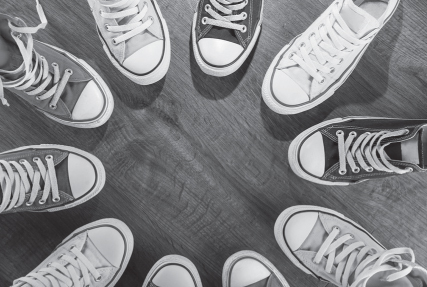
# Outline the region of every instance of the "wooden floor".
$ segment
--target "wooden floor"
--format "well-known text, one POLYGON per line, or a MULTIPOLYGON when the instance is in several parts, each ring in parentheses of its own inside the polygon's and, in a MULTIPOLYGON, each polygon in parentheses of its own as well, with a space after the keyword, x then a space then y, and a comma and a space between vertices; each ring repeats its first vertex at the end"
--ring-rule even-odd
MULTIPOLYGON (((334 209, 359 222, 387 247, 412 247, 419 263, 427 268, 427 180, 425 174, 409 175, 370 182, 346 188, 315 185, 295 176, 288 165, 287 152, 290 142, 303 130, 324 120, 351 115, 421 118, 427 117, 426 101, 427 91, 427 2, 423 0, 403 0, 395 15, 376 38, 353 74, 331 99, 310 111, 294 116, 282 116, 271 112, 261 100, 261 84, 268 67, 279 50, 314 21, 332 1, 328 0, 266 0, 263 28, 259 42, 248 60, 238 72, 226 78, 215 78, 203 74, 195 61, 190 44, 191 22, 197 0, 157 0, 171 31, 172 51, 171 67, 165 79, 155 85, 144 87, 135 85, 115 70, 102 49, 88 5, 85 0, 41 0, 50 25, 37 35, 37 39, 63 48, 89 62, 107 81, 115 96, 116 108, 110 121, 103 127, 92 130, 80 130, 62 126, 29 109, 10 93, 6 95, 12 107, 0 107, 0 136, 1 151, 25 145, 48 143, 71 145, 91 152, 102 160, 107 171, 107 182, 104 190, 93 200, 71 210, 50 214, 13 214, 0 216, 0 286, 9 286, 13 280, 30 272, 70 233, 82 225, 107 217, 119 218, 129 225, 135 237, 135 249, 128 268, 117 286, 141 286, 148 271, 157 260, 168 254, 180 254, 192 260, 199 270, 204 286, 221 286, 222 263, 233 253, 245 249, 261 253, 274 263, 292 286, 316 286, 316 280, 306 275, 291 263, 281 251, 274 238, 273 227, 277 216, 287 207, 303 204, 317 205, 334 209)), ((24 18, 29 24, 37 24, 34 0, 1 0, 1 12, 24 18)))

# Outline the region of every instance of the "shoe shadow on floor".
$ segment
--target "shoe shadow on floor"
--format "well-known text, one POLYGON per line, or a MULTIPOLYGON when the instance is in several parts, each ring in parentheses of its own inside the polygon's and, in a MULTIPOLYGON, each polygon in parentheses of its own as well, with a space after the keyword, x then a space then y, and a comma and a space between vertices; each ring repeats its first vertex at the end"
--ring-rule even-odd
MULTIPOLYGON (((310 110, 294 115, 281 115, 274 112, 267 107, 263 100, 261 102, 261 115, 264 126, 269 133, 276 139, 282 141, 288 141, 292 140, 299 134, 310 127, 323 121, 338 107, 344 107, 355 104, 369 107, 370 103, 374 102, 383 96, 387 90, 388 84, 390 60, 402 29, 403 15, 403 7, 401 3, 390 20, 379 33, 376 39, 374 39, 354 71, 347 80, 336 92, 333 96, 321 104, 310 110)), ((360 116, 364 115, 368 112, 373 115, 368 109, 355 111, 353 107, 351 114, 339 115, 343 117, 350 116, 360 116)))
POLYGON ((205 74, 200 68, 195 58, 193 48, 192 39, 191 35, 189 44, 190 48, 190 65, 193 85, 199 93, 203 97, 210 100, 219 100, 224 99, 230 95, 237 87, 247 72, 249 67, 252 62, 254 55, 258 45, 258 42, 261 37, 262 33, 262 28, 260 35, 253 49, 248 57, 241 67, 234 73, 228 76, 224 77, 216 77, 205 74))

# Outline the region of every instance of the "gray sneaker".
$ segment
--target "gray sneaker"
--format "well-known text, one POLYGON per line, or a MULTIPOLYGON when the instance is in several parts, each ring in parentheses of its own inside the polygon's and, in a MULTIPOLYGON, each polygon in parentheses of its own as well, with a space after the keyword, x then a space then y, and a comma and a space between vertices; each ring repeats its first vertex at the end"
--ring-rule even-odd
POLYGON ((290 287, 283 276, 272 263, 258 253, 251 251, 240 251, 228 258, 224 265, 223 272, 223 287, 290 287))
POLYGON ((398 248, 387 250, 370 234, 358 224, 339 213, 329 209, 312 206, 296 206, 287 209, 280 215, 275 225, 275 233, 276 239, 282 250, 295 265, 305 272, 323 281, 344 287, 406 287, 427 286, 427 270, 415 263, 415 257, 413 251, 409 248, 398 248), (411 261, 401 258, 405 253, 410 256, 411 261))
POLYGON ((25 277, 20 278, 14 281, 12 287, 31 286, 60 286, 81 287, 85 286, 98 287, 111 287, 115 285, 123 273, 130 259, 133 250, 134 242, 133 235, 127 226, 121 221, 114 219, 104 219, 87 225, 75 231, 69 236, 54 250, 50 256, 35 269, 25 277))

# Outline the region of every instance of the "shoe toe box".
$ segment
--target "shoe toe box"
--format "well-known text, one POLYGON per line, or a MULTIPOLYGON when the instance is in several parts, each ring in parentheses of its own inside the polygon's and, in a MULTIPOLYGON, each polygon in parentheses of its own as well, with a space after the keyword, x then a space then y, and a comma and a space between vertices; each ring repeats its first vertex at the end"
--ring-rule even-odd
POLYGON ((313 212, 308 211, 295 214, 289 219, 284 227, 284 234, 285 240, 292 252, 298 250, 308 237, 315 226, 318 218, 318 212, 313 212))
POLYGON ((272 91, 277 100, 283 104, 289 106, 294 106, 302 104, 309 101, 309 97, 305 91, 290 77, 282 70, 276 70, 273 77, 272 82, 272 91))
POLYGON ((236 264, 232 267, 230 279, 230 287, 243 287, 251 285, 269 277, 271 273, 262 263, 257 260, 250 258, 244 258, 235 263, 236 264))
POLYGON ((95 168, 93 164, 87 159, 81 156, 74 154, 70 154, 68 158, 68 169, 69 181, 72 195, 76 199, 83 197, 87 193, 94 187, 96 181, 97 173, 95 168))
POLYGON ((316 132, 307 138, 303 143, 299 151, 299 159, 301 167, 307 172, 317 177, 322 177, 325 172, 325 152, 323 138, 322 134, 320 132, 316 132))
POLYGON ((206 62, 211 65, 218 66, 225 66, 230 64, 237 60, 244 50, 243 47, 238 44, 227 41, 221 39, 207 38, 202 38, 198 43, 199 50, 201 55, 206 62))
POLYGON ((93 79, 87 83, 87 84, 80 95, 73 109, 72 114, 72 119, 79 121, 92 120, 97 118, 101 114, 104 109, 105 101, 106 101, 105 96, 103 92, 93 79))
POLYGON ((152 279, 153 284, 160 287, 195 287, 195 283, 191 275, 188 270, 180 265, 175 264, 171 264, 164 267, 160 269, 152 279))
POLYGON ((164 40, 158 40, 145 46, 138 50, 127 58, 125 60, 122 65, 128 70, 135 74, 141 75, 142 74, 146 74, 154 70, 159 64, 162 60, 163 56, 164 44, 164 40))
POLYGON ((88 236, 96 248, 109 263, 116 267, 120 267, 125 253, 125 241, 123 237, 120 232, 116 229, 110 226, 103 226, 92 229, 88 231, 88 236))

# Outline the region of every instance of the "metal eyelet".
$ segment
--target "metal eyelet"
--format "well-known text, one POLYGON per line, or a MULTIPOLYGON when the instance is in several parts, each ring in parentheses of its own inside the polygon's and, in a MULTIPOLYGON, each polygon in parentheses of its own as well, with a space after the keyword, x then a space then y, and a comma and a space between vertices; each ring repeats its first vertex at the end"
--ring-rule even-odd
POLYGON ((349 234, 352 239, 355 239, 355 236, 353 234, 349 234))
POLYGON ((54 203, 56 203, 60 201, 60 197, 56 197, 58 198, 54 198, 52 199, 54 203))
POLYGON ((306 45, 303 41, 300 45, 300 48, 306 47, 306 45))
POLYGON ((19 161, 20 164, 24 164, 26 161, 27 160, 21 159, 19 161))
POLYGON ((28 207, 33 205, 34 202, 28 202, 27 201, 26 206, 28 206, 28 207))
POLYGON ((40 160, 40 158, 39 157, 35 157, 34 159, 33 157, 33 162, 36 162, 40 160))
POLYGON ((340 175, 344 175, 348 172, 345 170, 341 170, 340 168, 339 173, 340 175))
POLYGON ((54 61, 51 65, 54 67, 58 67, 58 64, 55 62, 54 61))
POLYGON ((44 60, 46 58, 44 56, 40 56, 40 59, 44 60))
POLYGON ((205 25, 207 24, 207 19, 208 18, 204 17, 202 19, 202 24, 205 25))
POLYGON ((319 25, 318 29, 319 29, 325 26, 326 25, 323 24, 319 25))
POLYGON ((340 58, 338 65, 343 64, 341 63, 345 60, 342 58, 340 58))
POLYGON ((360 172, 360 168, 359 167, 357 167, 351 170, 353 171, 351 172, 355 173, 359 173, 360 172))
POLYGON ((336 132, 337 137, 338 135, 342 135, 345 133, 341 130, 339 130, 337 131, 336 132))
POLYGON ((99 10, 99 14, 102 16, 103 11, 101 10, 99 10))
POLYGON ((409 171, 407 172, 413 172, 413 168, 411 167, 410 166, 407 170, 409 171))
POLYGON ((48 155, 44 158, 47 160, 49 160, 53 159, 53 156, 52 155, 48 155))
POLYGON ((71 251, 73 248, 77 248, 75 247, 77 246, 74 245, 70 246, 69 250, 71 251))
POLYGON ((58 258, 58 260, 61 260, 63 256, 65 256, 64 252, 63 254, 61 254, 58 258))
POLYGON ((41 100, 40 96, 36 96, 36 100, 39 101, 41 100))
POLYGON ((205 11, 207 11, 208 12, 211 8, 210 4, 206 4, 205 7, 205 11))
POLYGON ((66 69, 65 72, 71 75, 73 74, 73 70, 69 69, 66 69))
POLYGON ((351 131, 349 135, 353 136, 357 136, 357 133, 354 131, 352 131, 352 133, 351 131))
POLYGON ((336 229, 340 232, 341 231, 339 227, 338 226, 334 226, 333 229, 336 229))
POLYGON ((368 172, 373 172, 374 168, 373 170, 373 167, 369 167, 365 170, 368 172))
POLYGON ((310 34, 309 37, 310 38, 317 36, 316 35, 314 32, 310 34))
POLYGON ((243 33, 246 33, 247 29, 246 25, 245 27, 244 25, 240 31, 243 33))
POLYGON ((152 21, 153 22, 154 22, 154 18, 151 16, 149 16, 148 19, 152 21))
POLYGON ((319 84, 323 84, 324 83, 326 79, 325 78, 321 78, 323 79, 319 82, 319 84))
POLYGON ((57 105, 49 104, 49 108, 53 110, 56 110, 57 109, 57 105))
POLYGON ((245 12, 242 13, 243 20, 247 19, 247 13, 245 12))
POLYGON ((106 30, 109 31, 109 26, 111 25, 108 24, 106 24, 104 25, 106 30))
POLYGON ((116 39, 112 39, 113 46, 114 44, 115 46, 119 44, 118 43, 116 39))
POLYGON ((46 202, 46 200, 41 200, 43 199, 39 200, 39 202, 37 202, 41 205, 44 205, 46 202))
POLYGON ((49 262, 47 265, 47 267, 50 267, 52 264, 52 262, 49 262))
POLYGON ((289 55, 289 59, 291 59, 292 61, 292 59, 295 54, 296 53, 292 53, 289 55))
POLYGON ((100 276, 94 280, 97 282, 101 281, 102 277, 103 276, 100 276))
POLYGON ((331 74, 335 72, 335 68, 333 67, 332 66, 329 73, 331 74))

